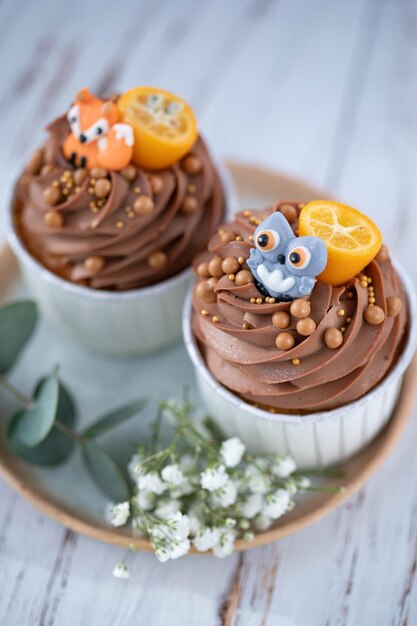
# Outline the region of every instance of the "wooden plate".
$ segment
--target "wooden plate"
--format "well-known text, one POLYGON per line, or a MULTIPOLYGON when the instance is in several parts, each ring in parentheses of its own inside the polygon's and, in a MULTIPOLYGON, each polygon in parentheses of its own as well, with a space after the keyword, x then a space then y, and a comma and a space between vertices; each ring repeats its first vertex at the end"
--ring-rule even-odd
MULTIPOLYGON (((168 397, 179 394, 184 383, 190 385, 191 397, 198 403, 192 368, 183 346, 179 345, 159 354, 147 357, 122 361, 90 354, 43 321, 35 337, 13 374, 13 379, 23 390, 31 388, 36 379, 56 362, 60 362, 63 379, 79 400, 83 423, 87 423, 96 415, 109 408, 138 397, 138 389, 168 397), (181 379, 174 379, 176 371, 182 371, 181 379)), ((0 434, 0 473, 11 487, 40 510, 63 525, 77 532, 108 543, 128 547, 132 542, 127 529, 114 529, 105 524, 103 513, 106 501, 83 470, 77 454, 57 468, 40 468, 23 463, 9 451, 5 441, 3 428, 0 434)), ((417 356, 415 356, 406 373, 400 397, 395 412, 387 426, 374 442, 344 465, 344 479, 332 483, 346 486, 343 492, 303 496, 297 506, 271 529, 257 535, 251 544, 239 540, 236 545, 237 551, 267 544, 305 528, 331 512, 360 489, 378 469, 396 445, 409 420, 417 392, 417 356)), ((244 164, 228 163, 235 181, 241 207, 256 207, 270 204, 279 199, 307 200, 324 195, 307 185, 274 172, 244 164)), ((0 298, 3 302, 25 293, 15 261, 9 248, 5 247, 0 253, 0 298)), ((138 441, 142 437, 151 414, 122 427, 102 442, 117 456, 127 459, 132 450, 125 442, 138 441)), ((137 547, 147 552, 152 549, 146 540, 135 540, 137 547)), ((9 414, 14 405, 4 404, 2 394, 2 411, 9 414)))

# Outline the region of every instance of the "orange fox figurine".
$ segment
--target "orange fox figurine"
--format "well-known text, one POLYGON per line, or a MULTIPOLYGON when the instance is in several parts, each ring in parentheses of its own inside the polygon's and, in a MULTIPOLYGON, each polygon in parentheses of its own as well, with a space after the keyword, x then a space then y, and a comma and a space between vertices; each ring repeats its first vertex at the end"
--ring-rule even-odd
POLYGON ((63 148, 64 156, 74 165, 78 167, 102 167, 106 169, 118 171, 126 167, 132 158, 134 141, 133 128, 127 123, 118 123, 118 110, 116 104, 111 101, 104 101, 92 95, 88 89, 84 88, 77 94, 75 102, 68 112, 67 117, 71 131, 64 143, 63 148))

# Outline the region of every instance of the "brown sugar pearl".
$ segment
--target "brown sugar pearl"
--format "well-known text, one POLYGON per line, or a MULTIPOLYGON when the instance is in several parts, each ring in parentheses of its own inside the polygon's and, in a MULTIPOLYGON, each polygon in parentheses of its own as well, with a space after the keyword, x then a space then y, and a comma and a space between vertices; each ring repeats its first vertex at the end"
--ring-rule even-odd
POLYGON ((225 244, 232 242, 230 241, 235 241, 236 237, 236 234, 230 231, 224 231, 220 236, 221 242, 225 244))
POLYGON ((276 347, 281 350, 289 350, 294 346, 295 342, 295 340, 292 334, 288 332, 282 332, 276 337, 275 344, 276 342, 276 347))
POLYGON ((216 302, 217 297, 215 293, 213 288, 208 284, 208 281, 202 281, 197 285, 196 292, 197 297, 201 299, 208 304, 216 302))
POLYGON ((182 162, 182 167, 187 174, 191 175, 195 175, 200 172, 202 168, 202 164, 199 158, 193 155, 188 155, 182 162))
POLYGON ((382 323, 385 319, 385 314, 382 308, 378 306, 372 305, 365 308, 364 317, 367 323, 374 325, 378 325, 382 323))
POLYGON ((394 317, 398 315, 401 309, 402 304, 400 299, 397 297, 390 297, 386 299, 387 313, 388 317, 394 317))
POLYGON ((211 276, 219 278, 223 276, 224 274, 222 267, 222 261, 223 261, 222 257, 218 256, 212 258, 209 262, 208 267, 211 276))
POLYGON ((48 211, 44 216, 44 221, 47 226, 51 228, 61 228, 63 225, 63 218, 61 214, 59 212, 55 211, 48 211))
POLYGON ((161 177, 156 175, 152 175, 150 179, 151 188, 154 195, 157 195, 162 191, 163 187, 163 181, 161 177))
POLYGON ((105 198, 110 194, 111 188, 111 183, 108 179, 104 178, 99 178, 95 183, 94 187, 94 191, 95 195, 99 198, 105 198))
POLYGON ((106 178, 106 177, 108 173, 104 168, 97 167, 90 169, 90 176, 96 179, 106 178))
POLYGON ((86 258, 84 262, 84 266, 87 271, 92 274, 95 274, 101 271, 104 267, 104 261, 103 257, 99 256, 91 256, 86 258))
POLYGON ((272 316, 272 322, 275 327, 280 329, 284 329, 288 327, 290 322, 290 318, 288 314, 284 311, 276 311, 272 316))
POLYGON ((192 196, 185 196, 185 197, 181 206, 181 213, 187 215, 195 213, 198 209, 198 202, 196 198, 192 196))
POLYGON ((196 271, 198 276, 205 278, 209 278, 210 277, 210 273, 208 267, 208 262, 201 262, 197 267, 196 271))
POLYGON ((249 270, 240 270, 236 275, 235 279, 235 283, 237 286, 241 286, 254 282, 254 278, 252 274, 249 270))
POLYGON ((77 186, 81 186, 86 179, 88 174, 87 170, 84 168, 79 168, 81 169, 77 169, 74 173, 73 176, 75 183, 77 186))
POLYGON ((280 207, 280 211, 290 224, 294 222, 296 219, 298 214, 296 208, 293 206, 289 204, 285 204, 280 207))
POLYGON ((302 319, 297 322, 296 328, 298 333, 303 336, 309 336, 313 334, 316 329, 316 324, 314 320, 311 318, 307 317, 303 319, 302 319))
POLYGON ((132 165, 128 165, 128 166, 121 170, 121 172, 120 172, 124 179, 128 181, 129 182, 133 182, 135 179, 137 175, 137 171, 136 167, 132 165))
POLYGON ((240 264, 236 257, 235 257, 230 256, 225 258, 222 262, 222 269, 225 274, 235 274, 240 268, 240 264))
POLYGON ((134 201, 133 207, 134 211, 139 215, 149 215, 154 211, 155 207, 154 202, 149 197, 145 196, 141 196, 134 201))
POLYGON ((341 331, 335 327, 331 327, 326 330, 324 336, 324 340, 327 347, 331 349, 337 349, 343 342, 343 335, 341 331))
POLYGON ((214 277, 212 277, 207 280, 207 283, 211 289, 214 289, 218 282, 218 278, 214 277))
POLYGON ((148 257, 147 262, 150 267, 154 269, 162 269, 166 266, 168 259, 167 254, 162 251, 157 251, 153 253, 148 257))
POLYGON ((380 249, 375 258, 376 258, 377 263, 385 261, 389 258, 389 252, 387 246, 384 244, 383 243, 380 249))
POLYGON ((46 188, 43 193, 43 197, 46 203, 49 205, 53 206, 59 203, 61 199, 61 193, 59 189, 51 186, 46 188))
POLYGON ((27 165, 25 171, 29 174, 34 175, 38 175, 42 167, 43 163, 43 154, 41 150, 37 151, 33 154, 31 159, 27 165))
POLYGON ((311 312, 311 307, 308 301, 302 299, 298 299, 293 301, 290 307, 290 311, 293 316, 299 318, 305 318, 309 316, 311 312))

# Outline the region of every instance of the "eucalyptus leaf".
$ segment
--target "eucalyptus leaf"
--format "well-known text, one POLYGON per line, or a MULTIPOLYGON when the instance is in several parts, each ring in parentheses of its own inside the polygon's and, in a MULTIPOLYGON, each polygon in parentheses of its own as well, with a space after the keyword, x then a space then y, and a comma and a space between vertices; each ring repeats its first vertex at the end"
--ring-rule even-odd
POLYGON ((39 382, 35 389, 33 405, 21 411, 21 414, 16 426, 15 435, 22 444, 29 447, 33 447, 39 445, 47 436, 53 427, 58 407, 59 387, 56 370, 50 376, 45 378, 39 382))
POLYGON ((112 501, 117 502, 128 500, 130 496, 129 488, 126 480, 122 472, 118 466, 108 453, 94 441, 90 439, 84 440, 82 449, 84 461, 94 480, 98 486, 112 501))
MULTIPOLYGON (((46 438, 37 447, 29 447, 22 444, 16 434, 16 430, 20 419, 24 411, 20 411, 11 418, 8 425, 7 432, 8 443, 13 452, 26 461, 33 464, 47 466, 56 465, 63 462, 67 458, 74 448, 74 441, 64 434, 54 426, 46 438)), ((69 393, 63 384, 59 382, 59 395, 56 419, 72 430, 76 422, 76 408, 72 399, 69 393)), ((38 387, 42 382, 41 380, 38 387)))
POLYGON ((31 301, 21 301, 4 306, 0 308, 0 374, 4 374, 13 366, 21 351, 33 332, 37 319, 37 308, 35 303, 31 301))
POLYGON ((91 438, 96 437, 131 418, 141 411, 147 404, 147 399, 141 399, 117 409, 99 418, 81 434, 84 436, 91 438))

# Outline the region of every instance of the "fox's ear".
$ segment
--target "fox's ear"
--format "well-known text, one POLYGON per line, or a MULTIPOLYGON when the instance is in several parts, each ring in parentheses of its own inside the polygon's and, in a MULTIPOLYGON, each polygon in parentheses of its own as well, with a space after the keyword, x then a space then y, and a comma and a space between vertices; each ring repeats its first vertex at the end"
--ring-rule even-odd
POLYGON ((110 123, 111 124, 115 124, 118 120, 118 111, 116 106, 114 102, 113 102, 109 100, 103 103, 102 107, 102 111, 105 116, 106 116, 110 123))
POLYGON ((107 115, 111 114, 113 109, 113 105, 112 102, 108 101, 105 101, 102 107, 103 114, 107 115))
POLYGON ((85 102, 87 102, 93 99, 93 96, 87 87, 84 88, 77 92, 76 97, 76 101, 85 102))

